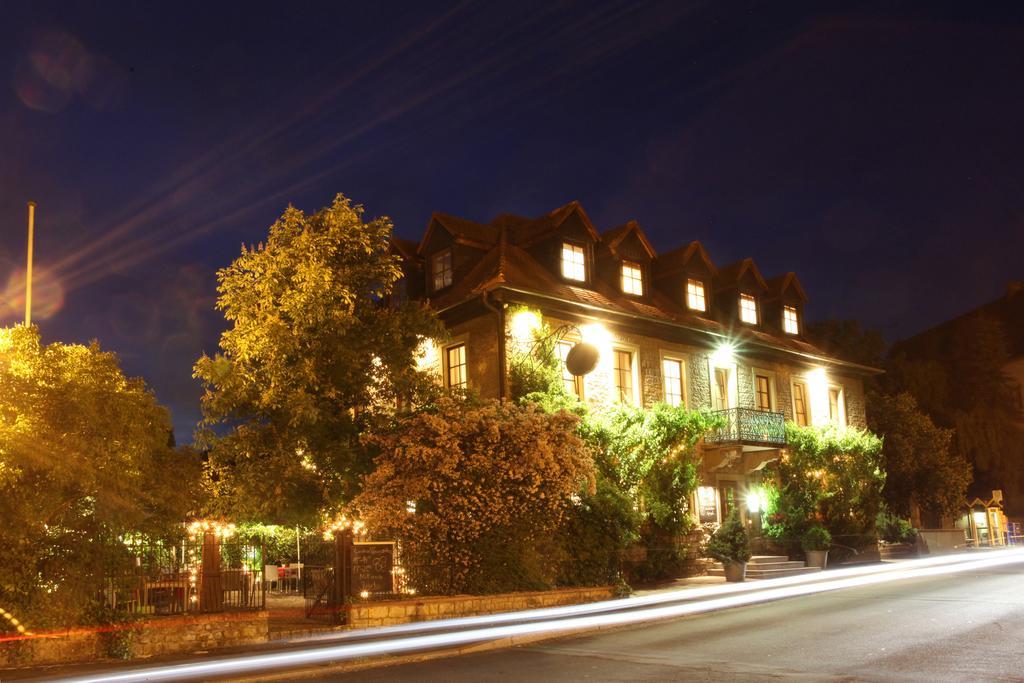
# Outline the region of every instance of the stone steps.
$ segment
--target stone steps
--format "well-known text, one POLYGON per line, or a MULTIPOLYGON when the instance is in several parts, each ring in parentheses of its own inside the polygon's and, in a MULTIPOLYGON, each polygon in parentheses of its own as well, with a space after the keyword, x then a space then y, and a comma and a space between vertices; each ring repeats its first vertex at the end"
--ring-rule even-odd
MULTIPOLYGON (((791 560, 786 556, 753 556, 746 566, 746 578, 753 580, 777 578, 787 576, 812 573, 822 571, 816 567, 807 567, 804 561, 791 560)), ((724 570, 721 563, 716 562, 708 566, 708 576, 724 576, 724 570)))

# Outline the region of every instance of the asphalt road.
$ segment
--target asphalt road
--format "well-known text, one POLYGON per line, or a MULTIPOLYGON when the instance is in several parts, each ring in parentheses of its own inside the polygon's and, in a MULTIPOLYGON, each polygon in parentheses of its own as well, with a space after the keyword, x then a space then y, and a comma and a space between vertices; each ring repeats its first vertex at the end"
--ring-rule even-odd
POLYGON ((1018 564, 995 569, 896 582, 808 596, 595 634, 554 640, 535 645, 345 673, 322 673, 315 680, 368 683, 399 681, 477 682, 482 681, 667 681, 674 680, 757 681, 774 679, 900 681, 1024 681, 1024 567, 1018 564))

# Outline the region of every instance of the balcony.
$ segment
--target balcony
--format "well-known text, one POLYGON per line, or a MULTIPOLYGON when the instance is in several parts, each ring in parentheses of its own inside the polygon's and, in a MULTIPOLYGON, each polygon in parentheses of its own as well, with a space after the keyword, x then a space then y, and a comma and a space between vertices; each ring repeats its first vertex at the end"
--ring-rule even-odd
POLYGON ((716 430, 705 437, 705 443, 711 445, 746 445, 767 448, 780 448, 786 445, 785 421, 783 413, 759 410, 750 408, 733 408, 714 412, 725 417, 727 423, 723 428, 716 430))

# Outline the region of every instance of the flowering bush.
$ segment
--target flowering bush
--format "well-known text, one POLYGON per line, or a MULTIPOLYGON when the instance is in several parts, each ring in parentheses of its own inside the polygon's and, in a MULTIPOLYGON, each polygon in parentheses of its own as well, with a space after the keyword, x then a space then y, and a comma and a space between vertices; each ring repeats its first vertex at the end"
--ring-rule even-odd
POLYGON ((374 471, 365 477, 363 490, 351 505, 371 534, 400 540, 407 570, 422 573, 421 579, 444 583, 445 592, 488 592, 546 587, 555 584, 558 572, 555 532, 580 494, 593 491, 594 474, 591 453, 577 434, 578 417, 566 412, 547 414, 533 407, 493 401, 474 402, 443 395, 431 408, 399 418, 391 427, 363 437, 366 444, 379 450, 374 471))

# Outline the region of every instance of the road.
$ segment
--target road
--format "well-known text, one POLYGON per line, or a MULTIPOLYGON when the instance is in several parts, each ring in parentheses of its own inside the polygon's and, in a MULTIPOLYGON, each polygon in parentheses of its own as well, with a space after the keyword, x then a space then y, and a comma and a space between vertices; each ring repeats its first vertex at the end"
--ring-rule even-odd
POLYGON ((781 679, 826 680, 907 681, 1024 680, 1024 566, 1018 564, 957 574, 918 578, 801 597, 582 636, 547 641, 541 644, 345 673, 324 672, 301 680, 376 683, 399 681, 477 682, 482 681, 653 681, 686 680, 742 681, 781 679))

